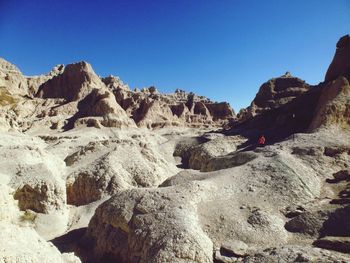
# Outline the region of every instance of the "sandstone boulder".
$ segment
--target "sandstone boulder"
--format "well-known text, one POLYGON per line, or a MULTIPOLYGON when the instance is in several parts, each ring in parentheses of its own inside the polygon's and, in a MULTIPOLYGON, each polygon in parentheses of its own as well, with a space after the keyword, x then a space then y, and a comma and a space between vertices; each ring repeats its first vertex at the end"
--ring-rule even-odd
POLYGON ((227 255, 228 253, 230 256, 237 257, 243 257, 247 255, 248 246, 244 242, 237 240, 233 240, 222 244, 220 249, 223 253, 227 255))

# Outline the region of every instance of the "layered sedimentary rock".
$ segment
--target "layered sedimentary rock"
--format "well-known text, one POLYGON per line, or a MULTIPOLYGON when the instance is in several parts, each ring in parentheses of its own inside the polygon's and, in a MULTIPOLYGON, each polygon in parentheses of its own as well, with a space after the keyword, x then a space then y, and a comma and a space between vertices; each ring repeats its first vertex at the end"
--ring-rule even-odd
POLYGON ((53 68, 51 72, 45 75, 26 77, 13 65, 2 59, 0 65, 0 102, 2 106, 8 106, 1 121, 3 129, 19 129, 23 131, 40 126, 46 126, 52 129, 64 130, 71 129, 77 126, 91 126, 99 128, 103 126, 120 128, 135 127, 135 122, 139 127, 158 128, 166 126, 219 127, 230 122, 228 121, 236 116, 228 103, 215 103, 204 97, 178 90, 172 94, 161 94, 153 87, 132 91, 117 77, 112 76, 101 78, 96 75, 90 64, 83 61, 65 66, 59 65, 53 68))
POLYGON ((155 87, 145 88, 140 91, 138 90, 132 91, 122 84, 109 84, 113 91, 118 102, 129 115, 132 119, 133 118, 138 126, 151 128, 169 126, 187 126, 191 127, 208 126, 221 126, 236 116, 228 103, 215 103, 202 96, 198 96, 192 93, 187 93, 182 90, 177 90, 171 94, 162 94, 157 91, 155 87))
MULTIPOLYGON (((27 77, 23 75, 19 69, 14 65, 0 57, 0 88, 2 93, 5 89, 10 95, 21 95, 34 96, 38 89, 40 85, 46 82, 53 77, 61 73, 64 67, 60 65, 55 66, 48 74, 36 76, 27 77)), ((5 100, 6 99, 0 96, 1 100, 5 100)))
POLYGON ((123 110, 116 102, 114 96, 95 73, 92 68, 91 65, 85 62, 78 62, 80 63, 70 64, 65 67, 63 73, 56 76, 47 82, 40 86, 37 96, 45 99, 50 98, 58 98, 63 99, 68 103, 72 103, 77 102, 77 110, 72 117, 68 126, 83 124, 87 124, 89 126, 99 127, 99 125, 110 127, 134 127, 133 121, 128 118, 123 110))
MULTIPOLYGON (((11 68, 12 74, 16 74, 21 81, 19 85, 23 83, 26 96, 12 95, 10 91, 15 90, 16 92, 19 88, 15 89, 13 84, 5 82, 1 91, 3 95, 1 104, 9 107, 1 109, 5 112, 2 122, 15 129, 25 130, 37 128, 39 126, 55 129, 61 129, 66 130, 80 125, 84 125, 98 127, 104 126, 111 127, 135 127, 134 121, 130 119, 116 101, 114 96, 101 80, 94 72, 91 66, 85 62, 78 62, 80 63, 70 64, 65 67, 61 65, 56 67, 48 74, 44 76, 32 77, 25 78, 21 73, 16 71, 9 66, 5 68, 11 68)), ((7 65, 12 65, 7 62, 7 65)))
POLYGON ((248 120, 255 116, 267 111, 278 108, 290 102, 302 94, 309 90, 310 86, 302 80, 296 77, 294 77, 288 72, 280 77, 271 79, 266 82, 262 84, 256 96, 249 107, 241 110, 238 117, 241 122, 248 120))

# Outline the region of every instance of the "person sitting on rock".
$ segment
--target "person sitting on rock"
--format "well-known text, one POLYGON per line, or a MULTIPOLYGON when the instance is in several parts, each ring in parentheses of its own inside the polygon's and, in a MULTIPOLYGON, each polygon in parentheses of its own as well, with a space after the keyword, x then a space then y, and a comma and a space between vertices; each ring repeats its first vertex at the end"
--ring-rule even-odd
POLYGON ((259 147, 263 147, 265 144, 265 142, 266 140, 264 135, 261 135, 258 140, 258 145, 259 147))

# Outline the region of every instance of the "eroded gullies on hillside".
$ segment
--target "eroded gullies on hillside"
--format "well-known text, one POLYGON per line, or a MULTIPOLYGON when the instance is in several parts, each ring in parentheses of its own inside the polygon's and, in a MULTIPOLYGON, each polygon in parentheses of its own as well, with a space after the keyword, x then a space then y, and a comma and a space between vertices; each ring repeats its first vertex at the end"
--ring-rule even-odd
POLYGON ((161 94, 154 87, 132 91, 116 77, 99 78, 87 62, 55 67, 48 75, 27 78, 14 66, 4 60, 0 60, 0 123, 2 138, 0 145, 1 183, 1 212, 0 223, 5 237, 0 242, 4 252, 0 256, 6 261, 28 259, 34 261, 79 262, 78 258, 66 252, 74 252, 84 262, 345 262, 349 261, 349 223, 350 114, 349 57, 350 37, 344 37, 338 42, 336 54, 323 83, 313 87, 289 73, 264 83, 250 106, 236 117, 227 103, 214 103, 204 97, 178 90, 172 94, 161 94), (257 148, 257 140, 264 133, 267 145, 257 148), (44 239, 52 241, 56 248, 51 246, 44 239))

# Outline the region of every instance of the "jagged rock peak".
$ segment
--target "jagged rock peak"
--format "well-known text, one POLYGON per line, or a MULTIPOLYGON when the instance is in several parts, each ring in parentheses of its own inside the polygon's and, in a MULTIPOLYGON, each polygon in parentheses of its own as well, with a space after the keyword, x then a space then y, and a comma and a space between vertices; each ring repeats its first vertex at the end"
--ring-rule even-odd
POLYGON ((54 77, 40 86, 38 91, 37 96, 43 98, 63 98, 69 101, 79 100, 84 97, 88 94, 95 88, 99 88, 104 85, 100 79, 95 73, 91 65, 84 61, 82 61, 77 63, 69 64, 65 67, 62 73, 54 77))
POLYGON ((327 71, 325 78, 325 82, 328 82, 337 79, 337 77, 342 76, 346 77, 350 80, 350 35, 346 35, 342 37, 341 37, 338 42, 337 42, 335 55, 327 71))
POLYGON ((291 73, 288 71, 283 75, 282 74, 281 78, 289 78, 293 77, 291 73))
POLYGON ((47 74, 51 76, 56 76, 58 74, 62 73, 64 70, 65 66, 63 64, 59 64, 55 66, 54 66, 50 72, 47 74))
MULTIPOLYGON (((35 107, 39 102, 44 104, 35 108, 38 113, 34 116, 40 116, 42 122, 48 123, 50 128, 67 130, 82 124, 97 127, 103 126, 114 127, 133 127, 136 121, 138 126, 144 126, 152 128, 168 126, 208 127, 212 126, 221 127, 236 116, 228 103, 220 103, 214 102, 203 96, 199 96, 193 93, 178 89, 174 93, 166 94, 160 93, 154 85, 140 90, 131 91, 128 85, 124 84, 119 77, 112 76, 103 77, 97 76, 89 62, 82 61, 66 65, 57 65, 46 75, 26 77, 21 74, 3 73, 0 67, 0 87, 5 87, 6 95, 19 94, 36 99, 31 106, 35 107), (43 103, 43 99, 50 99, 43 103)), ((3 67, 17 73, 16 67, 7 62, 3 62, 3 67)), ((6 105, 15 101, 11 96, 6 105)), ((30 120, 27 117, 28 127, 35 118, 30 120)))
POLYGON ((130 90, 129 86, 122 81, 118 76, 109 75, 109 76, 101 78, 102 82, 110 89, 112 90, 117 89, 130 90))

